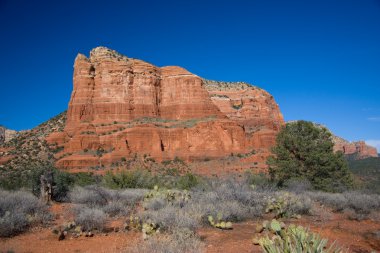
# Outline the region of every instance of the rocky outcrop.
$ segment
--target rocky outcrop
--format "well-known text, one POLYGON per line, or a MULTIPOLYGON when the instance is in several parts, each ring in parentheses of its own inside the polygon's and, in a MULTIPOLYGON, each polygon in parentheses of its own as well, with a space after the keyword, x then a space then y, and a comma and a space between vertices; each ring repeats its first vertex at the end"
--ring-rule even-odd
POLYGON ((7 129, 1 126, 0 127, 0 144, 4 143, 5 141, 5 129, 7 129))
POLYGON ((18 131, 8 129, 2 126, 0 126, 0 145, 6 142, 7 142, 12 139, 12 138, 16 136, 17 132, 18 131))
POLYGON ((352 159, 364 159, 370 157, 378 157, 378 153, 376 148, 368 145, 363 141, 360 141, 350 142, 338 136, 337 136, 333 133, 325 126, 321 124, 315 123, 314 124, 315 126, 321 128, 325 128, 331 133, 333 144, 334 142, 334 151, 336 152, 341 151, 344 155, 348 156, 352 159))
POLYGON ((225 157, 232 153, 241 154, 250 153, 253 149, 267 153, 270 147, 274 145, 276 135, 283 123, 283 118, 272 96, 263 90, 244 83, 226 83, 205 80, 180 67, 169 66, 161 68, 140 60, 129 58, 105 47, 99 47, 92 50, 89 58, 81 54, 76 57, 74 65, 73 90, 68 107, 66 125, 64 131, 51 134, 47 139, 49 143, 64 147, 61 153, 57 153, 58 167, 65 167, 70 169, 97 166, 108 166, 121 159, 127 159, 136 155, 148 155, 158 161, 170 159, 177 157, 189 161, 225 157))
POLYGON ((336 136, 333 136, 334 146, 334 150, 336 151, 340 151, 354 159, 364 159, 370 157, 378 157, 378 153, 376 148, 368 145, 363 141, 350 142, 336 136))

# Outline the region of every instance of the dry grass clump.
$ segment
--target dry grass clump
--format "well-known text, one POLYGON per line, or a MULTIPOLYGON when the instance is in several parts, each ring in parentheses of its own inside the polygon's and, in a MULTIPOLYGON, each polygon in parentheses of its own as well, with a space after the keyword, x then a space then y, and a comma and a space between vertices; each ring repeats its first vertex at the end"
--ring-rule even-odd
POLYGON ((106 222, 107 215, 106 214, 103 210, 94 208, 82 207, 81 208, 77 208, 75 212, 75 224, 80 225, 83 231, 91 231, 93 230, 102 231, 106 222))
POLYGON ((107 214, 112 217, 117 216, 123 216, 128 215, 137 203, 141 201, 144 197, 147 191, 142 189, 112 190, 97 186, 89 186, 85 187, 76 187, 70 192, 69 197, 72 203, 73 203, 95 209, 100 209, 107 214))
POLYGON ((10 237, 18 234, 26 230, 30 227, 34 225, 44 224, 49 222, 52 218, 48 211, 47 206, 40 202, 39 199, 30 193, 21 191, 12 192, 6 191, 0 191, 0 237, 10 237))

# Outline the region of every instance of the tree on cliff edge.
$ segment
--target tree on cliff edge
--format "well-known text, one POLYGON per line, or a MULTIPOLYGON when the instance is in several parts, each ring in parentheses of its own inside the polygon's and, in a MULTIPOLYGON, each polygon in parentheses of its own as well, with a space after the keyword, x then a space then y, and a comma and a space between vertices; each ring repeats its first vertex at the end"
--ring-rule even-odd
POLYGON ((272 179, 278 182, 280 187, 287 181, 291 179, 306 179, 311 182, 314 188, 318 190, 331 191, 336 191, 343 188, 351 188, 353 184, 353 180, 346 161, 341 152, 334 153, 333 148, 334 145, 331 139, 331 134, 326 128, 320 127, 316 127, 312 122, 302 121, 287 123, 277 136, 276 145, 272 150, 274 155, 268 159, 269 171, 272 179))

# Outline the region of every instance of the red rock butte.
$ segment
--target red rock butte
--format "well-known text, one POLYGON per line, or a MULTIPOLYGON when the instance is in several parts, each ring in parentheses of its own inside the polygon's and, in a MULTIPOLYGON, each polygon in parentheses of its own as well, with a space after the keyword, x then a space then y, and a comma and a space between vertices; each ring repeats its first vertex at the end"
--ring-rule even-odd
POLYGON ((187 161, 222 158, 231 154, 248 154, 252 151, 267 153, 275 143, 276 135, 284 123, 283 117, 273 97, 263 89, 241 82, 220 82, 205 80, 180 67, 171 66, 165 67, 158 67, 140 60, 129 58, 104 47, 97 47, 90 52, 90 58, 78 53, 74 64, 73 89, 67 112, 67 119, 64 132, 56 132, 47 137, 47 141, 62 146, 63 150, 56 155, 58 167, 71 169, 98 166, 108 166, 114 162, 130 158, 136 155, 148 155, 157 161, 168 160, 177 157, 187 161))
POLYGON ((334 145, 334 151, 340 151, 344 153, 346 155, 355 155, 354 159, 364 159, 370 157, 378 157, 378 152, 376 148, 368 145, 363 141, 351 142, 349 142, 341 138, 335 136, 333 137, 334 145))

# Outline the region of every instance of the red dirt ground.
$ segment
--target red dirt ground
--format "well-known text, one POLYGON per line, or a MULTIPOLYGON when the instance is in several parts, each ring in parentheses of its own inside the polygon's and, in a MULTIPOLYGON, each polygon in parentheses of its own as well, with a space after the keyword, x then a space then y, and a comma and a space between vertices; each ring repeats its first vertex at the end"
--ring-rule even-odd
MULTIPOLYGON (((69 204, 54 204, 51 209, 56 218, 52 226, 45 228, 35 228, 27 232, 12 238, 6 238, 0 239, 0 252, 5 252, 11 250, 16 253, 38 252, 49 253, 78 252, 76 253, 93 252, 126 252, 126 249, 141 242, 142 234, 137 232, 114 232, 98 234, 90 238, 82 236, 78 238, 68 238, 62 241, 58 241, 57 236, 52 233, 52 228, 63 223, 69 219, 69 204)), ((360 253, 371 252, 380 250, 380 237, 374 233, 380 231, 380 222, 369 220, 358 221, 354 220, 349 220, 345 214, 338 214, 324 211, 317 215, 309 216, 305 216, 300 219, 293 219, 283 220, 287 224, 297 224, 309 227, 312 231, 320 233, 324 238, 328 238, 330 242, 336 241, 336 244, 346 249, 350 252, 355 252, 360 253)), ((252 244, 252 238, 255 234, 255 230, 256 224, 261 223, 262 219, 258 220, 245 222, 234 224, 234 230, 220 230, 213 228, 202 228, 198 232, 205 245, 205 250, 207 253, 226 252, 237 252, 241 253, 250 252, 261 252, 260 247, 252 244)), ((114 221, 107 225, 109 231, 113 231, 114 227, 122 228, 122 221, 114 221)))

